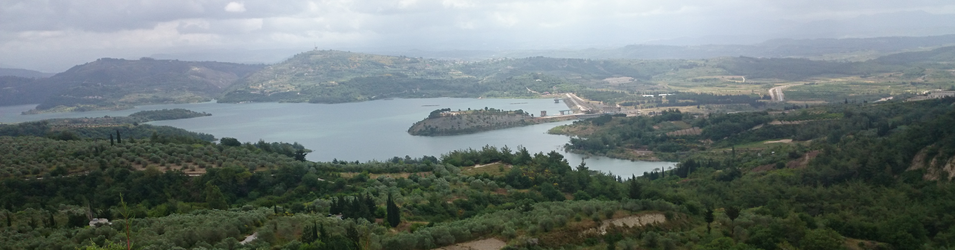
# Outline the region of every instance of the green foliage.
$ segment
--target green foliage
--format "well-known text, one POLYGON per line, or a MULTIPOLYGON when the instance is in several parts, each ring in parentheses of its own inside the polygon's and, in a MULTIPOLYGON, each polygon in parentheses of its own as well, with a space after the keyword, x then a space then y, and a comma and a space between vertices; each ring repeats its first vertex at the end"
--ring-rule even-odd
POLYGON ((206 116, 211 116, 211 114, 205 113, 200 113, 193 111, 178 108, 176 109, 150 110, 144 111, 140 111, 129 115, 130 118, 141 119, 136 122, 140 122, 166 120, 186 119, 190 118, 206 116))
POLYGON ((43 91, 52 92, 48 97, 33 100, 42 102, 35 108, 40 111, 54 109, 58 111, 80 111, 104 109, 129 108, 135 105, 169 103, 197 102, 210 100, 221 92, 222 88, 244 76, 260 69, 264 66, 214 62, 192 62, 173 60, 156 60, 147 58, 131 60, 103 58, 92 62, 76 66, 66 71, 48 78, 37 80, 41 86, 47 86, 43 91))
POLYGON ((432 112, 429 117, 413 124, 408 130, 408 134, 423 136, 435 136, 458 135, 521 126, 536 124, 547 121, 535 119, 527 113, 522 110, 507 111, 484 107, 486 109, 478 109, 465 111, 461 111, 450 113, 450 109, 439 109, 432 112))
POLYGON ((209 208, 223 210, 228 208, 228 203, 225 198, 225 197, 220 190, 219 187, 210 183, 206 183, 205 200, 209 208))
POLYGON ((388 199, 386 204, 387 208, 387 220, 388 224, 392 227, 396 227, 400 224, 401 218, 400 220, 401 213, 394 201, 392 194, 388 194, 388 199))
POLYGON ((953 245, 955 218, 947 214, 955 204, 948 198, 955 188, 935 162, 948 162, 955 154, 955 112, 951 109, 954 98, 916 102, 813 107, 794 115, 812 120, 796 126, 768 124, 783 117, 767 113, 723 114, 697 118, 678 112, 643 118, 609 117, 600 125, 588 120, 580 126, 595 126, 602 142, 628 148, 637 142, 655 145, 712 139, 712 143, 687 154, 674 170, 652 172, 623 182, 618 177, 590 170, 584 163, 573 169, 558 152, 539 153, 491 147, 453 151, 439 157, 395 158, 381 162, 310 162, 296 160, 298 144, 278 143, 158 143, 158 137, 108 146, 107 142, 82 139, 60 140, 31 136, 0 137, 0 170, 10 174, 0 180, 0 202, 7 225, 0 229, 0 246, 16 249, 44 249, 110 246, 131 235, 136 246, 145 249, 205 248, 237 249, 239 240, 257 232, 258 239, 242 247, 287 249, 428 249, 478 239, 502 237, 521 247, 604 247, 668 249, 770 249, 796 247, 803 249, 841 249, 846 238, 880 242, 894 249, 947 248, 953 245), (587 236, 581 232, 620 213, 662 215, 666 223, 623 229, 611 229, 603 236, 587 236), (497 162, 511 169, 501 175, 463 175, 460 167, 497 162), (715 130, 695 137, 666 136, 678 123, 715 130), (161 169, 161 164, 206 164, 205 173, 194 177, 173 169, 161 169), (112 225, 85 227, 85 214, 111 219, 112 225), (784 145, 765 145, 762 140, 782 138, 813 140, 784 145), (419 223, 407 232, 396 226, 402 220, 419 223), (345 220, 325 217, 326 212, 344 215, 345 220), (772 168, 780 161, 796 167, 772 168), (562 200, 568 193, 576 198, 571 201, 562 200), (488 191, 491 186, 508 188, 488 191), (374 223, 382 215, 385 223, 374 223))
POLYGON ((800 243, 801 249, 810 250, 842 249, 845 249, 845 245, 843 237, 833 230, 827 228, 825 229, 818 229, 809 231, 800 243))

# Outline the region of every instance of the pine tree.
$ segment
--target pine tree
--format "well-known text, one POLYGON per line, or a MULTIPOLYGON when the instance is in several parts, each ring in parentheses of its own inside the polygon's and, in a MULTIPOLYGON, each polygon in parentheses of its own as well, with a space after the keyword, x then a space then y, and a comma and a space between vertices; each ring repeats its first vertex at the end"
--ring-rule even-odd
POLYGON ((390 226, 393 227, 397 227, 400 223, 400 211, 396 204, 395 203, 391 194, 389 194, 387 202, 387 220, 390 226))
POLYGON ((642 192, 640 183, 638 183, 636 178, 633 174, 629 184, 629 190, 628 197, 631 199, 640 199, 642 195, 642 192))
MULTIPOLYGON (((725 208, 724 212, 728 217, 731 221, 730 229, 731 227, 732 229, 735 225, 735 219, 739 217, 740 213, 740 209, 739 208, 734 206, 730 206, 730 207, 725 208)), ((735 232, 733 232, 732 235, 735 240, 735 232)))
POLYGON ((740 209, 738 207, 732 206, 725 209, 726 216, 727 215, 731 220, 731 221, 735 222, 735 219, 739 217, 740 213, 740 209))
POLYGON ((211 183, 206 183, 206 201, 209 208, 214 209, 218 209, 223 210, 228 208, 228 204, 224 196, 220 190, 219 187, 211 183))
POLYGON ((377 209, 377 205, 375 201, 371 195, 367 193, 364 196, 363 200, 364 204, 367 208, 368 212, 368 214, 366 214, 366 218, 369 218, 369 221, 374 221, 374 214, 377 209))
POLYGON ((307 153, 304 149, 297 149, 294 156, 294 159, 300 161, 305 161, 306 159, 305 157, 307 153))

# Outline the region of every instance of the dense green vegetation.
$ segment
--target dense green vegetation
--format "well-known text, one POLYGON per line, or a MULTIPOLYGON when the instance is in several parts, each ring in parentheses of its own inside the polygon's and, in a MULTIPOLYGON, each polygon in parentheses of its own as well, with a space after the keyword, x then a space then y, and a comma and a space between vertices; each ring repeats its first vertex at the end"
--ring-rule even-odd
POLYGON ((162 120, 168 120, 185 119, 204 116, 210 116, 212 115, 204 112, 201 113, 189 110, 176 108, 178 109, 149 110, 136 112, 128 116, 132 118, 143 119, 137 122, 157 121, 162 120))
POLYGON ((70 140, 89 139, 100 140, 113 139, 113 136, 134 139, 152 138, 154 141, 161 140, 193 141, 206 142, 216 140, 212 135, 192 132, 177 128, 166 126, 155 126, 141 123, 162 120, 184 119, 212 115, 207 113, 201 113, 183 109, 163 109, 137 112, 125 117, 109 117, 111 116, 88 118, 63 118, 13 124, 0 124, 0 136, 25 136, 46 137, 59 140, 70 140))
POLYGON ((627 158, 631 158, 633 150, 651 150, 657 152, 660 157, 668 159, 676 159, 687 153, 718 149, 726 149, 735 145, 759 143, 769 140, 789 139, 800 142, 829 138, 873 129, 880 137, 899 127, 905 128, 906 122, 917 121, 915 115, 940 115, 946 107, 934 101, 926 102, 906 103, 894 102, 880 105, 858 104, 843 104, 810 107, 800 106, 787 107, 784 112, 760 112, 725 114, 715 113, 704 115, 685 114, 678 111, 665 111, 656 116, 620 117, 605 116, 599 119, 580 121, 573 124, 553 129, 551 133, 563 133, 580 136, 572 139, 565 148, 578 152, 627 158), (691 128, 700 129, 699 133, 682 132, 691 128), (925 110, 934 110, 929 113, 925 110))
POLYGON ((602 79, 617 76, 627 76, 647 80, 653 76, 688 63, 680 60, 640 61, 569 59, 536 57, 517 59, 500 59, 476 62, 462 63, 429 59, 374 55, 336 51, 309 51, 297 55, 285 62, 271 66, 244 79, 231 88, 219 101, 226 102, 259 101, 283 101, 329 103, 361 101, 388 98, 467 97, 536 97, 542 93, 554 91, 565 92, 581 89, 585 83, 603 85, 602 79))
POLYGON ((434 136, 455 135, 473 133, 540 123, 545 120, 535 119, 533 116, 522 110, 507 111, 490 108, 480 109, 453 112, 449 109, 440 109, 430 112, 429 117, 415 123, 408 129, 408 133, 412 135, 427 136, 434 136))
POLYGON ((946 213, 955 205, 948 198, 955 189, 942 166, 955 156, 955 123, 954 98, 936 100, 874 104, 846 104, 795 109, 786 114, 773 112, 721 114, 698 117, 672 110, 653 117, 604 116, 570 126, 588 126, 611 145, 642 143, 658 148, 669 143, 692 148, 674 169, 656 170, 628 180, 591 170, 584 164, 573 167, 557 152, 542 153, 491 147, 450 152, 440 157, 396 158, 383 162, 306 162, 302 157, 309 152, 297 144, 267 143, 243 143, 224 137, 219 144, 196 141, 161 140, 161 135, 111 145, 103 140, 80 139, 64 140, 26 136, 2 137, 5 152, 20 152, 2 157, 4 166, 21 174, 0 176, 0 245, 16 249, 71 249, 81 246, 126 244, 127 236, 135 249, 205 248, 210 249, 425 249, 491 237, 505 242, 513 249, 563 248, 614 249, 841 249, 846 247, 908 249, 952 247, 955 221, 946 213), (681 140, 655 130, 670 130, 692 124, 704 130, 681 140), (633 218, 658 218, 649 225, 630 227, 605 226, 633 218), (87 216, 111 219, 112 225, 88 227, 87 216), (208 163, 201 174, 177 166, 208 163), (792 143, 766 144, 762 140, 795 139, 792 143), (766 123, 773 120, 799 122, 799 126, 766 123), (254 232, 258 238, 245 245, 238 242, 254 232), (33 164, 48 164, 34 172, 33 164))
MULTIPOLYGON (((255 73, 256 66, 221 64, 198 65, 168 61, 103 59, 62 73, 93 81, 71 86, 69 102, 82 108, 122 107, 117 98, 135 96, 145 103, 213 96, 210 84, 222 89, 234 80, 223 102, 257 101, 344 102, 399 97, 531 97, 554 91, 572 91, 591 100, 625 107, 660 108, 648 116, 606 115, 555 128, 552 132, 573 135, 565 149, 582 153, 632 159, 663 159, 679 161, 678 166, 626 178, 590 170, 585 162, 573 167, 558 153, 494 147, 454 151, 440 156, 397 157, 381 162, 308 162, 304 156, 313 152, 296 143, 238 141, 167 127, 138 124, 149 120, 186 118, 207 115, 185 110, 144 111, 125 117, 84 118, 0 125, 0 249, 125 249, 128 243, 135 249, 428 249, 481 239, 502 240, 512 249, 943 249, 955 247, 955 223, 951 166, 955 161, 955 98, 908 102, 867 102, 871 98, 912 94, 903 88, 934 88, 951 82, 952 48, 899 54, 868 61, 841 62, 745 57, 704 60, 600 60, 544 58, 500 59, 469 63, 327 51, 309 51, 255 73), (176 97, 119 91, 117 86, 149 86, 150 81, 172 81, 176 97), (831 104, 767 103, 765 89, 785 85, 788 99, 820 99, 831 104), (758 112, 726 113, 708 107, 743 104, 758 112), (619 227, 618 221, 647 219, 648 223, 619 227), (91 218, 108 218, 112 224, 88 226, 91 218), (673 91, 690 85, 703 91, 673 91), (819 80, 830 77, 846 77, 833 83, 819 80), (839 89, 829 96, 813 91, 839 89)), ((0 79, 5 95, 25 94, 20 87, 47 88, 64 81, 0 79)), ((524 111, 473 110, 474 114, 526 116, 524 111)), ((445 118, 444 109, 430 113, 428 120, 445 118)))

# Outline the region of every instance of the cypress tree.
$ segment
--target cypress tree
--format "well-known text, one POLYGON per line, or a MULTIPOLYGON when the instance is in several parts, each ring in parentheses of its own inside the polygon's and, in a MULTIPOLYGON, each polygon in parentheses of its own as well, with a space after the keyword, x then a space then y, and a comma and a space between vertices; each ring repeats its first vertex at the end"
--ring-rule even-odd
POLYGON ((391 194, 389 194, 387 202, 387 220, 390 226, 393 227, 397 227, 400 223, 400 211, 395 203, 391 194))
POLYGON ((121 136, 119 130, 116 130, 116 135, 117 143, 121 144, 122 143, 121 136))
POLYGON ((110 140, 110 145, 113 146, 114 146, 114 138, 112 134, 111 133, 109 138, 110 140))
POLYGON ((628 195, 630 199, 640 199, 642 195, 642 192, 640 184, 635 177, 633 174, 629 184, 629 190, 628 195))
POLYGON ((377 211, 377 204, 376 204, 374 199, 372 198, 374 197, 367 193, 364 196, 364 205, 367 207, 368 213, 366 216, 369 220, 370 221, 374 221, 375 211, 377 211))
POLYGON ((5 215, 6 215, 5 218, 6 216, 7 227, 12 227, 12 223, 11 216, 9 212, 6 212, 5 215))
POLYGON ((53 211, 50 211, 48 221, 49 219, 49 223, 48 224, 50 228, 54 228, 56 225, 55 226, 55 221, 53 213, 53 211))
POLYGON ((312 229, 312 238, 314 239, 313 242, 318 240, 320 239, 319 234, 318 226, 317 222, 313 222, 312 229))
POLYGON ((705 212, 704 217, 706 218, 704 218, 707 223, 707 233, 709 234, 711 230, 711 224, 714 220, 714 215, 713 213, 714 211, 710 209, 707 209, 705 212))
POLYGON ((318 238, 323 242, 329 242, 329 236, 327 232, 325 231, 324 226, 320 224, 319 226, 318 233, 318 238))
POLYGON ((343 201, 341 197, 336 197, 334 200, 333 207, 335 210, 331 213, 336 214, 341 214, 343 213, 344 207, 343 201))
POLYGON ((303 229, 300 239, 301 242, 307 244, 311 243, 317 240, 316 236, 315 238, 316 233, 316 229, 311 225, 306 225, 303 229))
POLYGON ((346 229, 346 236, 350 241, 354 243, 355 247, 360 245, 360 236, 361 236, 358 230, 357 226, 353 225, 352 226, 348 226, 346 229))
POLYGON ((342 211, 341 210, 339 207, 338 197, 333 197, 331 200, 330 211, 329 209, 329 214, 338 214, 342 211))

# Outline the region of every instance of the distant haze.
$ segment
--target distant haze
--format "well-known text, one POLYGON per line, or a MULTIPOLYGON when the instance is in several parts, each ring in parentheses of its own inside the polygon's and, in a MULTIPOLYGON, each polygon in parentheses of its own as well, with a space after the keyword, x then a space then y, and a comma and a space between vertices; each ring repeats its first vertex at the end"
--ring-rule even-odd
POLYGON ((60 73, 72 66, 104 57, 133 59, 148 56, 186 60, 212 60, 252 63, 274 63, 295 53, 316 48, 395 54, 415 50, 434 51, 457 50, 516 50, 614 48, 634 44, 690 45, 711 44, 751 44, 778 38, 847 38, 893 36, 917 36, 955 34, 955 2, 943 0, 844 0, 826 1, 804 0, 783 1, 769 0, 715 1, 690 0, 656 1, 566 0, 544 1, 447 0, 437 1, 409 0, 387 1, 236 1, 222 0, 200 1, 133 1, 113 0, 91 1, 0 1, 0 66, 60 73))

